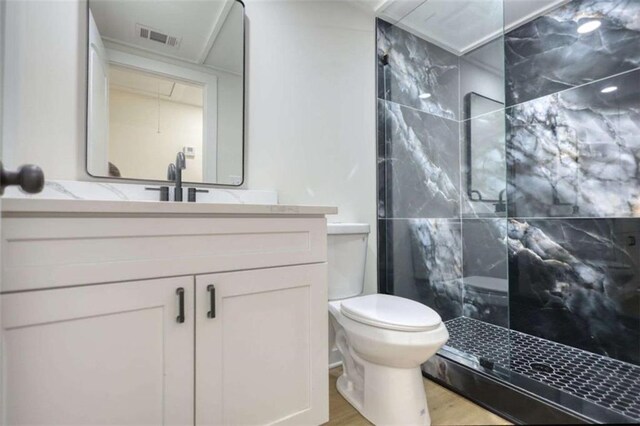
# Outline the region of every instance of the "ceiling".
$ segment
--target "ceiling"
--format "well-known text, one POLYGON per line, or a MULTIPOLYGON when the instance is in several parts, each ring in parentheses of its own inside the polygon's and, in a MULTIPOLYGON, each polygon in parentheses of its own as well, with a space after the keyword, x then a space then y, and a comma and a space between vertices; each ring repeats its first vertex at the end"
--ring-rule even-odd
POLYGON ((242 48, 244 40, 244 27, 236 24, 243 21, 243 8, 237 4, 229 10, 225 23, 220 30, 212 47, 209 51, 204 63, 218 68, 234 70, 238 73, 242 73, 244 56, 242 48))
POLYGON ((243 21, 242 6, 234 0, 174 0, 168 1, 146 0, 89 0, 89 6, 101 36, 105 40, 117 45, 140 49, 194 64, 199 64, 235 73, 242 73, 243 65, 243 21), (141 26, 175 38, 175 47, 140 37, 141 26))
POLYGON ((194 106, 202 107, 204 94, 202 87, 163 77, 146 72, 118 66, 114 65, 110 65, 109 70, 109 87, 129 92, 173 102, 177 102, 194 106))
POLYGON ((535 18, 569 0, 386 0, 365 2, 359 1, 360 6, 365 5, 374 8, 378 16, 425 39, 458 55, 462 55, 475 49, 502 34, 503 30, 507 31, 535 18))

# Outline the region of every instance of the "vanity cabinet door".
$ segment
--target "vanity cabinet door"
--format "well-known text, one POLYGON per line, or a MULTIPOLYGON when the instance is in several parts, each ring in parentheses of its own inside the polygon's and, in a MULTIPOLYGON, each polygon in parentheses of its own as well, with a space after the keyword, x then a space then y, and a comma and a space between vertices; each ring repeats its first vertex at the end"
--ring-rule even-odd
POLYGON ((5 294, 2 298, 2 322, 4 338, 4 424, 54 425, 182 425, 193 424, 193 350, 194 340, 193 295, 194 280, 193 276, 5 294), (184 301, 184 322, 178 322, 181 297, 184 301))
POLYGON ((209 425, 320 424, 328 421, 328 397, 327 344, 328 340, 327 279, 326 263, 196 276, 196 425, 209 425))

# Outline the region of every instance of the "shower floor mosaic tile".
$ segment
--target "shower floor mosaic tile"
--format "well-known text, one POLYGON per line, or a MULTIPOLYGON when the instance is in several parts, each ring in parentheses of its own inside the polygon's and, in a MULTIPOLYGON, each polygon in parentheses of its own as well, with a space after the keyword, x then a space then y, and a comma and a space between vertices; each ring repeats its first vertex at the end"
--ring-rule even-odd
POLYGON ((466 317, 460 317, 445 322, 450 335, 447 347, 475 356, 485 368, 501 369, 518 373, 626 416, 635 421, 640 421, 640 367, 515 331, 466 317))

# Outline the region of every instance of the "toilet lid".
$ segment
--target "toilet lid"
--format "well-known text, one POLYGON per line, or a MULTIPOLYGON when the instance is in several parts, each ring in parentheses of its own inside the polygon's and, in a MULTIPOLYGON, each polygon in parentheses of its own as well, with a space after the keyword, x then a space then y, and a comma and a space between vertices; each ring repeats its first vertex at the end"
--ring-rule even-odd
POLYGON ((347 317, 355 321, 386 329, 405 331, 426 331, 436 328, 441 322, 440 316, 432 309, 418 302, 395 296, 380 294, 373 294, 344 300, 341 304, 341 312, 347 317))

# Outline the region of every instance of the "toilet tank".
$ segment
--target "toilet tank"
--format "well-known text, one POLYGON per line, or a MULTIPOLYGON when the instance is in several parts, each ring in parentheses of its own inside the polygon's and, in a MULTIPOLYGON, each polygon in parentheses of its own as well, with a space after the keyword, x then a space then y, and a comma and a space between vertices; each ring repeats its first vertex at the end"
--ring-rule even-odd
POLYGON ((328 300, 337 300, 357 296, 363 292, 367 244, 368 235, 371 227, 367 224, 355 223, 328 223, 327 227, 329 280, 328 285, 328 300))

